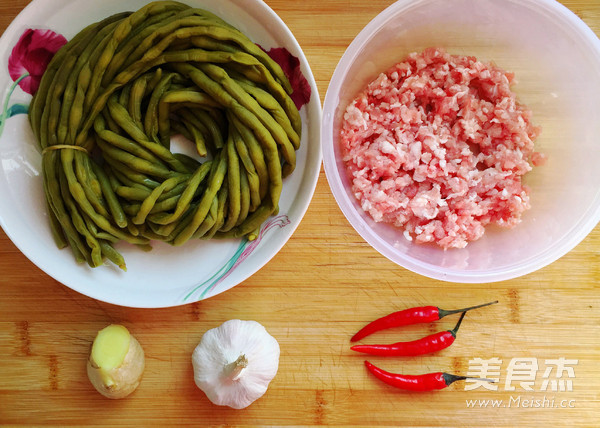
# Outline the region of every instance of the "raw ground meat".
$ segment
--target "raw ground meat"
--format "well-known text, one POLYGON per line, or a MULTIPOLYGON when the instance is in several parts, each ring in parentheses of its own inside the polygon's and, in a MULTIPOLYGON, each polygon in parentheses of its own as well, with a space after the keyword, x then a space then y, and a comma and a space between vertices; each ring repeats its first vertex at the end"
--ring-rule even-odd
POLYGON ((444 248, 461 248, 484 235, 484 227, 491 223, 510 228, 520 222, 521 214, 530 207, 528 190, 522 183, 522 177, 536 165, 543 163, 546 156, 534 151, 534 141, 540 130, 532 124, 530 111, 518 102, 511 88, 514 76, 492 64, 485 64, 472 57, 450 55, 441 49, 432 48, 408 56, 407 60, 396 65, 373 81, 346 109, 341 131, 341 139, 346 167, 351 178, 353 192, 363 208, 376 221, 389 223, 404 229, 405 238, 421 243, 434 242, 444 248))

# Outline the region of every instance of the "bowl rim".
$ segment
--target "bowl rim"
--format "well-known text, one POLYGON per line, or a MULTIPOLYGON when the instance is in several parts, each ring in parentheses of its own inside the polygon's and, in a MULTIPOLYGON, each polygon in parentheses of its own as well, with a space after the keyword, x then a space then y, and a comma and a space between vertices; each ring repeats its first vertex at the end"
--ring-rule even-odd
MULTIPOLYGON (((345 50, 333 73, 324 98, 323 107, 323 122, 321 128, 321 142, 325 175, 335 200, 346 218, 361 237, 376 250, 391 261, 415 273, 434 279, 451 282, 468 283, 478 283, 495 282, 512 279, 534 272, 552 263, 565 255, 581 242, 596 226, 600 221, 600 193, 595 196, 594 201, 583 215, 581 220, 572 226, 568 237, 535 256, 537 262, 531 263, 531 257, 501 269, 476 272, 442 269, 430 264, 422 262, 404 254, 400 256, 370 228, 364 218, 359 215, 356 200, 348 195, 348 191, 343 185, 340 172, 337 167, 338 160, 335 155, 332 135, 334 114, 337 108, 337 98, 348 71, 373 33, 399 13, 403 13, 424 4, 436 0, 398 0, 377 15, 362 29, 345 50)), ((594 47, 598 58, 600 59, 600 39, 583 20, 567 7, 555 0, 501 0, 527 7, 543 8, 568 24, 594 47)))

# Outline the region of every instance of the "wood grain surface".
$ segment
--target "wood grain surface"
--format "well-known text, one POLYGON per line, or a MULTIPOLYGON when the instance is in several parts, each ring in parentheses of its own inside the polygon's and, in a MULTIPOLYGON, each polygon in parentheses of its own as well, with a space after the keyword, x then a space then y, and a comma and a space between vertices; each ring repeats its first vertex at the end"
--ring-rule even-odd
MULTIPOLYGON (((600 227, 596 228, 580 245, 552 265, 518 279, 489 284, 457 284, 428 279, 392 264, 363 241, 340 213, 322 171, 314 198, 295 235, 264 268, 236 288, 205 301, 174 308, 150 310, 125 308, 103 303, 74 292, 46 275, 19 252, 4 232, 0 230, 0 425, 127 425, 326 426, 597 426, 599 419, 600 349, 598 335, 600 324, 600 227), (431 393, 406 393, 380 383, 366 372, 362 356, 349 350, 349 338, 366 322, 397 309, 430 304, 450 309, 498 299, 500 304, 468 314, 455 346, 431 356, 391 359, 375 358, 371 361, 391 371, 415 374, 442 370, 463 375, 474 367, 473 358, 502 360, 498 391, 465 390, 465 384, 456 384, 445 390, 431 393), (260 321, 281 345, 280 369, 265 396, 243 411, 215 407, 193 383, 190 355, 204 332, 233 317, 260 321), (145 376, 138 390, 125 400, 113 401, 103 398, 92 388, 85 374, 86 358, 96 331, 109 323, 121 323, 129 328, 143 345, 147 356, 145 376), (542 390, 544 373, 553 359, 578 360, 573 366, 572 391, 542 390), (507 386, 511 360, 530 357, 539 364, 532 392, 525 390, 517 379, 507 386), (481 401, 470 409, 466 400, 505 400, 498 408, 481 401)), ((312 67, 322 100, 335 67, 349 43, 368 22, 393 1, 389 0, 267 0, 296 36, 312 67)), ((454 326, 457 317, 450 317, 434 324, 393 330, 376 336, 383 342, 412 339, 454 326)), ((596 0, 565 0, 561 1, 600 35, 600 2, 596 0)), ((1 0, 0 5, 0 33, 27 4, 27 0, 1 0)))

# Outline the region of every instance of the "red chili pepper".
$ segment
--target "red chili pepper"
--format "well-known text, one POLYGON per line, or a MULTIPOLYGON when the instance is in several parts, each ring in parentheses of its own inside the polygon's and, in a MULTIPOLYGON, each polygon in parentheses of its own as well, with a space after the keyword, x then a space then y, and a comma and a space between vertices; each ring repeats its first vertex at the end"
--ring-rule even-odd
POLYGON ((414 356, 432 353, 447 348, 455 341, 457 332, 467 312, 463 312, 454 329, 436 333, 414 341, 406 342, 399 342, 391 344, 381 345, 356 345, 350 348, 352 350, 372 355, 385 356, 414 356))
POLYGON ((369 362, 365 361, 366 368, 376 377, 387 384, 404 390, 417 391, 430 391, 443 389, 455 382, 459 380, 471 379, 475 379, 494 382, 490 379, 473 378, 464 376, 459 376, 442 372, 424 374, 422 375, 407 375, 391 373, 381 369, 375 366, 369 362))
POLYGON ((490 305, 497 303, 499 301, 495 301, 484 304, 456 310, 445 310, 433 306, 417 307, 398 311, 378 319, 368 324, 364 327, 351 338, 352 342, 357 341, 371 334, 384 329, 414 324, 432 322, 440 319, 448 315, 464 312, 490 305))

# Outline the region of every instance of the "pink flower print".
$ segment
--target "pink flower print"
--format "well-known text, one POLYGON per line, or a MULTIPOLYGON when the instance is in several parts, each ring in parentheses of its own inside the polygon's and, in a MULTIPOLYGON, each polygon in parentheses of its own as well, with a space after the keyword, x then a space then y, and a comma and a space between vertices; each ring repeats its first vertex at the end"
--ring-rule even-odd
POLYGON ((290 97, 295 104, 298 110, 310 101, 311 92, 311 87, 303 74, 300 67, 300 62, 298 58, 293 55, 284 47, 267 50, 263 49, 273 60, 279 64, 291 84, 293 91, 290 97))
POLYGON ((53 56, 67 41, 63 36, 50 30, 37 30, 27 29, 22 35, 17 43, 14 47, 8 61, 8 68, 11 78, 26 92, 32 95, 36 92, 39 86, 41 78, 53 56))

